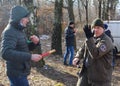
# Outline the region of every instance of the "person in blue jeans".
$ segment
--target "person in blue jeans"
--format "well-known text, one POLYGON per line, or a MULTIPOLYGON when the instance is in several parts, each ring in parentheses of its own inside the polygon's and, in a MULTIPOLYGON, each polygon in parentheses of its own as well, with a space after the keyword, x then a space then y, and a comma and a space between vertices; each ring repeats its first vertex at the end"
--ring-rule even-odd
POLYGON ((67 28, 65 30, 65 38, 66 46, 66 50, 64 56, 64 65, 68 65, 67 62, 68 56, 69 58, 69 65, 72 65, 72 61, 74 56, 74 42, 75 32, 76 32, 74 28, 75 28, 75 26, 74 22, 70 21, 72 22, 69 22, 69 24, 67 28))

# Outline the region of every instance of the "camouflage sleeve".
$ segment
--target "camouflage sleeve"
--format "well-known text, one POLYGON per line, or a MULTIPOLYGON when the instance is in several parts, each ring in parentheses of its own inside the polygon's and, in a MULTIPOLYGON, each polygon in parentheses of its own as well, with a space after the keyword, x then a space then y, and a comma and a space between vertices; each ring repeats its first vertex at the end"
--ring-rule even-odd
POLYGON ((77 52, 75 56, 77 58, 82 59, 84 55, 85 47, 85 43, 84 43, 77 52))
POLYGON ((90 38, 90 39, 86 41, 88 49, 88 50, 90 54, 93 59, 101 58, 102 57, 113 49, 113 45, 111 40, 107 39, 100 40, 96 45, 95 42, 94 38, 90 38))

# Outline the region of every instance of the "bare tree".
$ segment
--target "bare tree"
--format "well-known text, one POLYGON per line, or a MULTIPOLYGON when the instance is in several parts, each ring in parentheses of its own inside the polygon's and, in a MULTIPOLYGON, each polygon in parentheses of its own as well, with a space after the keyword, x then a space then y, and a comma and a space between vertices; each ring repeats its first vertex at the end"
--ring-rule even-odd
POLYGON ((75 21, 74 17, 73 6, 74 1, 72 0, 68 0, 68 9, 69 21, 75 21))
MULTIPOLYGON (((67 11, 68 9, 69 21, 71 21, 75 22, 73 7, 73 5, 74 1, 72 0, 68 0, 68 2, 67 0, 68 5, 67 9, 68 7, 67 11)), ((74 37, 74 49, 76 50, 77 49, 76 42, 76 37, 74 37)))
POLYGON ((98 17, 101 18, 101 13, 102 15, 101 11, 102 7, 101 9, 102 4, 102 0, 98 0, 99 3, 98 8, 99 8, 98 17))
POLYGON ((99 13, 98 11, 98 17, 103 19, 104 20, 115 19, 116 7, 119 1, 117 0, 98 0, 99 6, 98 4, 98 9, 99 13))
POLYGON ((81 4, 80 0, 77 0, 78 4, 78 12, 80 21, 81 23, 82 19, 81 7, 82 4, 81 4))
MULTIPOLYGON (((29 17, 32 17, 28 28, 27 27, 26 31, 28 38, 29 36, 34 34, 38 36, 39 38, 39 35, 37 27, 39 21, 37 21, 37 7, 34 3, 34 1, 37 1, 35 0, 24 0, 22 1, 21 1, 24 6, 26 6, 31 13, 31 16, 29 17)), ((35 63, 33 61, 33 66, 40 67, 44 65, 45 64, 44 60, 40 60, 39 62, 35 63)), ((42 45, 39 45, 34 52, 36 52, 40 54, 42 53, 41 46, 42 45)))
POLYGON ((61 37, 62 29, 61 25, 62 17, 62 10, 63 4, 63 0, 55 0, 55 4, 54 17, 54 26, 52 36, 52 47, 51 45, 52 49, 56 49, 56 54, 61 55, 62 55, 62 50, 61 37))
POLYGON ((110 17, 112 20, 115 19, 116 7, 119 2, 119 0, 109 0, 109 7, 110 5, 109 9, 110 13, 110 17))
POLYGON ((86 14, 86 24, 88 24, 88 20, 89 22, 88 17, 88 6, 89 0, 81 0, 81 2, 85 8, 86 14))

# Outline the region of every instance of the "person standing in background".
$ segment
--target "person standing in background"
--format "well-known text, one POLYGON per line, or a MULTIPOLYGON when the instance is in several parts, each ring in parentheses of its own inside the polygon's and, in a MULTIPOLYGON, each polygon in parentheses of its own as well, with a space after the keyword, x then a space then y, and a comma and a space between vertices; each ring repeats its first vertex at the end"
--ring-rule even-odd
POLYGON ((111 39, 113 43, 114 41, 114 40, 110 30, 108 29, 108 25, 106 24, 104 24, 105 34, 109 36, 111 39))
MULTIPOLYGON (((114 40, 110 30, 108 29, 108 25, 106 24, 104 24, 105 32, 106 35, 110 37, 113 43, 114 43, 114 40)), ((112 64, 114 70, 116 56, 116 50, 114 46, 113 51, 113 59, 112 64)))
POLYGON ((67 62, 67 58, 69 58, 69 65, 71 66, 72 65, 72 61, 74 56, 74 42, 75 32, 76 34, 75 26, 74 22, 70 21, 68 26, 65 30, 65 38, 66 46, 66 50, 64 56, 64 65, 68 65, 67 62))
POLYGON ((30 13, 29 14, 28 10, 21 6, 16 6, 12 8, 10 12, 10 17, 9 22, 5 29, 3 31, 1 37, 2 37, 1 46, 1 52, 2 58, 6 61, 7 73, 8 78, 10 82, 10 86, 29 86, 29 81, 28 83, 27 77, 30 73, 31 66, 30 65, 30 61, 38 62, 38 61, 42 59, 42 56, 38 54, 32 54, 29 52, 35 48, 35 47, 39 46, 39 41, 40 41, 38 37, 34 35, 32 35, 29 39, 31 40, 28 42, 25 32, 24 31, 25 27, 26 28, 29 21, 29 17, 30 13))

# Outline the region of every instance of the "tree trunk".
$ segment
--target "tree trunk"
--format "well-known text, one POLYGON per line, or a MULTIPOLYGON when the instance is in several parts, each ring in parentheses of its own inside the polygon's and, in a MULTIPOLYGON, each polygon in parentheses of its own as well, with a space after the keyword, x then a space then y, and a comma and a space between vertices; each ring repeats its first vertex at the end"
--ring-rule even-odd
MULTIPOLYGON (((109 10, 110 0, 107 0, 107 5, 105 13, 105 20, 109 20, 109 10)), ((104 9, 103 8, 103 10, 104 10, 104 9)))
POLYGON ((86 7, 85 5, 86 13, 86 24, 88 24, 88 0, 86 0, 86 7))
POLYGON ((119 1, 117 0, 110 0, 110 7, 109 11, 110 9, 110 14, 111 20, 114 20, 115 18, 116 7, 119 1))
POLYGON ((99 1, 99 5, 98 9, 99 7, 98 17, 101 18, 101 7, 102 1, 101 0, 97 0, 99 1))
POLYGON ((62 55, 62 46, 61 42, 62 38, 61 40, 62 27, 61 25, 62 17, 62 12, 63 0, 55 0, 55 4, 54 17, 54 25, 52 37, 52 46, 51 47, 52 49, 56 49, 56 53, 54 54, 61 55, 62 55))
POLYGON ((110 0, 103 0, 103 11, 102 15, 103 13, 102 18, 104 20, 109 20, 109 15, 110 17, 109 12, 110 0))
POLYGON ((82 16, 80 6, 80 0, 76 0, 78 1, 78 10, 80 22, 82 21, 82 17, 80 16, 82 16))
POLYGON ((102 19, 105 20, 106 18, 107 11, 106 13, 107 10, 106 3, 107 2, 103 1, 103 9, 105 10, 102 10, 102 19))
MULTIPOLYGON (((31 20, 35 22, 33 23, 30 22, 30 24, 27 29, 26 32, 28 37, 34 34, 38 36, 39 38, 39 34, 36 28, 37 28, 37 24, 39 23, 36 23, 40 21, 37 21, 37 14, 36 13, 37 7, 33 5, 33 0, 23 0, 24 5, 26 6, 31 13, 32 15, 33 13, 33 20, 31 20)), ((43 66, 45 63, 43 59, 38 62, 32 62, 32 66, 38 67, 38 68, 43 66)), ((41 46, 41 45, 37 47, 33 52, 34 54, 34 52, 40 54, 42 53, 41 46)))
POLYGON ((68 0, 68 8, 69 20, 71 21, 75 21, 74 17, 73 6, 73 0, 68 0))
MULTIPOLYGON (((69 17, 69 21, 71 21, 75 22, 74 14, 73 7, 73 0, 68 0, 68 11, 69 17)), ((77 49, 76 42, 76 35, 74 38, 74 49, 76 50, 77 49)))

